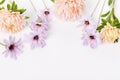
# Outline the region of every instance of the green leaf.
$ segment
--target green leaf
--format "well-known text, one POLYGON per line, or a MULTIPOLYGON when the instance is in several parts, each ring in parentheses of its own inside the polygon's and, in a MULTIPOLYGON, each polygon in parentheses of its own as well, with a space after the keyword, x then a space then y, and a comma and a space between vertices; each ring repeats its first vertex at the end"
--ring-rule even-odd
POLYGON ((19 11, 21 15, 22 14, 27 10, 25 9, 21 9, 17 10, 18 13, 19 11))
POLYGON ((17 4, 15 4, 14 9, 14 11, 17 11, 18 7, 17 4))
POLYGON ((108 5, 110 6, 112 4, 113 0, 108 0, 108 5))
POLYGON ((5 1, 6 0, 2 0, 0 3, 1 6, 5 1))
POLYGON ((50 0, 54 3, 56 1, 54 0, 50 0))
POLYGON ((7 4, 7 9, 10 10, 11 8, 10 4, 7 4))
POLYGON ((115 27, 119 28, 120 30, 120 23, 116 24, 115 23, 115 27))
POLYGON ((110 14, 107 19, 107 21, 111 24, 112 24, 111 15, 112 14, 110 14))
POLYGON ((15 1, 13 1, 12 4, 12 9, 14 12, 15 5, 15 1))
POLYGON ((114 43, 118 43, 119 39, 118 37, 114 42, 114 43))
POLYGON ((103 24, 106 24, 108 22, 104 19, 101 20, 103 24))
POLYGON ((101 17, 105 17, 111 12, 109 11, 106 13, 101 15, 101 17))
POLYGON ((101 31, 104 27, 104 25, 101 25, 97 27, 97 29, 100 33, 101 31))
POLYGON ((30 17, 29 16, 25 16, 25 19, 29 19, 30 17))

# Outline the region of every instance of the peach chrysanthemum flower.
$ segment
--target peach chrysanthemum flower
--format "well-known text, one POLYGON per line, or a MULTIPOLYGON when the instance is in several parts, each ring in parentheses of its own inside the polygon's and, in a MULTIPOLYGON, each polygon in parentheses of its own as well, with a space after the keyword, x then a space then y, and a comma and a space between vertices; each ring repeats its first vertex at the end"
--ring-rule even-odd
POLYGON ((3 31, 13 33, 19 32, 20 31, 25 27, 26 23, 25 17, 23 16, 18 12, 14 12, 6 10, 0 10, 0 30, 3 31))
POLYGON ((58 17, 63 19, 66 20, 76 20, 78 17, 79 19, 79 17, 82 12, 84 8, 84 0, 55 0, 55 13, 57 17, 58 15, 58 17))
POLYGON ((117 39, 119 38, 120 34, 120 29, 117 28, 112 26, 108 23, 107 24, 101 31, 101 38, 103 41, 104 42, 112 42, 112 43, 117 39))

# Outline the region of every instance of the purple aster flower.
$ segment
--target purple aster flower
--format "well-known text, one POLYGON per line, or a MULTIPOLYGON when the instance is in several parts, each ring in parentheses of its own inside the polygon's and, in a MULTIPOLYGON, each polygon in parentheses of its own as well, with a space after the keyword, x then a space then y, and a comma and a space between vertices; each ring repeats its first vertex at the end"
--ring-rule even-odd
POLYGON ((83 45, 88 45, 92 48, 96 48, 101 42, 100 36, 99 32, 95 32, 95 30, 86 30, 85 33, 84 31, 81 39, 83 40, 83 45))
POLYGON ((84 31, 87 29, 96 29, 97 27, 97 25, 95 21, 90 17, 82 17, 79 22, 79 25, 77 25, 83 28, 83 32, 84 31))
POLYGON ((27 40, 28 38, 28 40, 31 44, 31 48, 33 49, 39 47, 43 48, 46 44, 44 39, 45 39, 43 35, 42 33, 41 35, 41 33, 37 31, 34 31, 29 34, 27 40))
POLYGON ((48 30, 49 28, 47 24, 42 22, 38 23, 37 22, 33 22, 32 24, 31 22, 31 26, 32 30, 39 32, 44 38, 46 38, 48 34, 48 30))
POLYGON ((45 10, 41 10, 38 14, 39 17, 42 22, 50 22, 51 20, 51 11, 47 9, 43 9, 45 10))
POLYGON ((4 40, 5 45, 6 49, 3 53, 3 55, 4 53, 6 58, 9 54, 11 57, 12 58, 17 59, 17 55, 23 52, 23 45, 21 39, 20 39, 17 41, 15 41, 15 37, 11 37, 10 35, 9 40, 4 40))
POLYGON ((40 23, 36 22, 32 22, 31 27, 33 30, 47 31, 49 30, 48 24, 41 22, 40 23))

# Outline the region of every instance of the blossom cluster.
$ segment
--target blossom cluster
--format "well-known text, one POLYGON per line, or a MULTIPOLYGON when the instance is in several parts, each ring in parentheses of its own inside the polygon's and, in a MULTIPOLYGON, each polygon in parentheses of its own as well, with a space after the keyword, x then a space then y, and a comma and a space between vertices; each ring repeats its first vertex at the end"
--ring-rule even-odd
MULTIPOLYGON (((6 56, 4 57, 10 56, 12 58, 17 59, 17 56, 22 53, 23 53, 24 43, 25 43, 24 41, 28 42, 29 44, 30 42, 31 49, 40 48, 38 47, 43 48, 46 44, 45 39, 47 38, 49 29, 49 24, 51 20, 50 15, 51 15, 51 11, 50 13, 49 9, 44 9, 42 10, 38 13, 36 21, 31 22, 29 26, 30 31, 29 34, 26 34, 25 37, 26 38, 23 42, 22 38, 21 38, 17 40, 16 39, 13 35, 14 34, 19 32, 23 30, 26 26, 27 21, 26 19, 30 18, 21 14, 27 10, 25 9, 18 9, 18 7, 14 0, 12 3, 13 4, 7 4, 7 9, 3 8, 0 9, 0 22, 1 20, 0 25, 1 31, 6 32, 9 34, 11 34, 8 39, 4 39, 4 42, 0 44, 5 47, 5 51, 2 53, 6 56)), ((3 1, 4 3, 4 0, 3 1)))

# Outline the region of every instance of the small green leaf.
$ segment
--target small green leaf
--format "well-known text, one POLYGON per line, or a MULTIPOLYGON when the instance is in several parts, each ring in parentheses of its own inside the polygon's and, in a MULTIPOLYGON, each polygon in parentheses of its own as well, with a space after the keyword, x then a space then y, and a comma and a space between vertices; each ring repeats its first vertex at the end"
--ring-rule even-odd
POLYGON ((105 24, 108 22, 104 19, 102 19, 102 23, 105 24))
POLYGON ((100 33, 101 31, 104 27, 104 25, 101 25, 97 27, 97 29, 100 33))
POLYGON ((27 10, 25 9, 21 9, 17 10, 18 13, 19 11, 21 15, 22 14, 27 10))
POLYGON ((5 1, 6 0, 2 0, 0 3, 1 6, 5 1))
POLYGON ((120 29, 120 23, 119 23, 114 26, 120 29))
POLYGON ((7 9, 10 10, 11 8, 10 4, 7 4, 7 9))
POLYGON ((15 1, 13 1, 12 4, 12 9, 14 12, 15 5, 15 1))
POLYGON ((111 15, 112 14, 110 14, 107 19, 107 21, 111 24, 112 24, 111 15))
POLYGON ((119 23, 119 19, 114 15, 116 14, 113 14, 113 18, 116 23, 119 23))
POLYGON ((54 0, 50 0, 54 3, 56 1, 54 0))
POLYGON ((108 0, 108 5, 110 6, 112 4, 113 0, 108 0))
POLYGON ((109 11, 106 13, 101 15, 101 17, 105 17, 111 12, 109 11))
POLYGON ((18 7, 17 4, 15 4, 14 9, 14 11, 17 11, 18 7))
POLYGON ((114 43, 118 43, 119 39, 118 37, 114 42, 114 43))
POLYGON ((25 16, 25 19, 29 19, 30 17, 29 16, 25 16))

